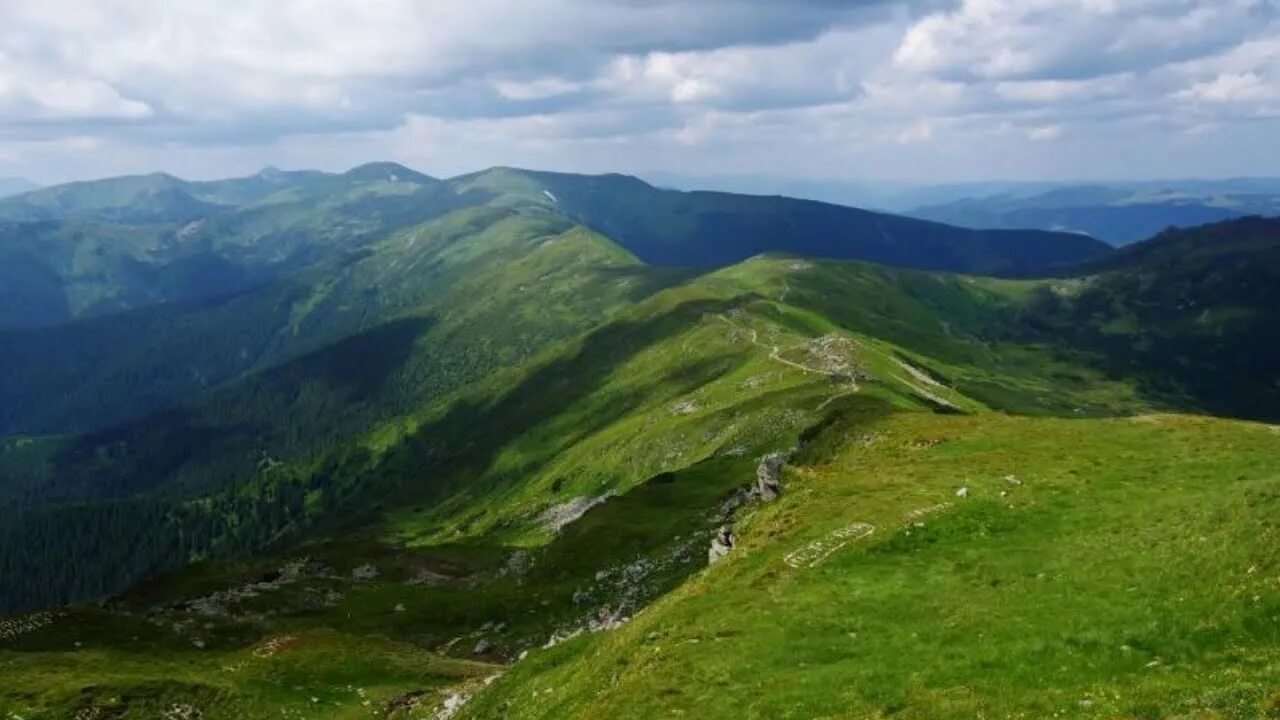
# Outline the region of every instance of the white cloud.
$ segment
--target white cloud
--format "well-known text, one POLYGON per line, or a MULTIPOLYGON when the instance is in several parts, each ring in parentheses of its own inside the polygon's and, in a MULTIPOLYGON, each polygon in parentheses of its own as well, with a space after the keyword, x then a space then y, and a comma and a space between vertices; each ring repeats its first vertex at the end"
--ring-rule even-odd
POLYGON ((1041 142, 1057 140, 1062 137, 1064 131, 1062 125, 1048 125, 1032 128, 1028 131, 1027 135, 1030 140, 1041 142))
POLYGON ((19 65, 0 54, 0 122, 13 121, 82 119, 134 119, 150 117, 154 111, 146 103, 125 97, 111 85, 92 77, 71 77, 59 75, 44 68, 19 65))
POLYGON ((583 88, 582 84, 555 77, 544 77, 529 81, 499 80, 494 83, 495 90, 505 98, 513 100, 536 100, 556 97, 579 91, 583 88))
MULTIPOLYGON (((704 171, 733 168, 758 172, 991 176, 1031 168, 1088 174, 1164 167, 1172 154, 1156 150, 1207 126, 1196 142, 1226 142, 1245 126, 1256 139, 1280 128, 1280 0, 869 0, 861 2, 718 0, 690 3, 673 0, 432 0, 275 0, 191 0, 157 5, 149 0, 42 0, 0 3, 0 150, 10 158, 4 171, 85 175, 120 169, 186 168, 204 176, 267 163, 334 166, 382 157, 418 162, 430 173, 495 164, 549 164, 564 169, 704 171), (102 150, 72 160, 55 142, 92 137, 102 150), (1136 127, 1144 134, 1129 155, 1113 151, 1136 127)), ((1270 172, 1256 148, 1236 153, 1239 166, 1270 172)), ((1186 155, 1184 174, 1196 174, 1202 160, 1186 155)), ((1213 160, 1232 155, 1216 145, 1213 160)))
POLYGON ((1259 17, 1276 11, 1269 0, 1082 0, 963 0, 959 8, 929 15, 915 24, 906 34, 893 59, 897 67, 906 71, 947 76, 1004 80, 1025 79, 1068 79, 1147 69, 1232 46, 1257 28, 1259 17))
POLYGON ((1209 81, 1196 83, 1177 94, 1178 99, 1215 103, 1232 103, 1265 100, 1276 96, 1276 89, 1257 74, 1252 72, 1243 73, 1224 73, 1209 81))
POLYGON ((993 87, 995 93, 1000 97, 1011 101, 1027 103, 1049 104, 1067 101, 1074 102, 1095 100, 1099 98, 1119 96, 1132 88, 1134 81, 1134 75, 1124 74, 1077 80, 1039 80, 1003 81, 995 83, 993 87))
POLYGON ((920 121, 900 131, 896 136, 899 143, 908 144, 927 142, 933 138, 933 125, 926 121, 920 121))

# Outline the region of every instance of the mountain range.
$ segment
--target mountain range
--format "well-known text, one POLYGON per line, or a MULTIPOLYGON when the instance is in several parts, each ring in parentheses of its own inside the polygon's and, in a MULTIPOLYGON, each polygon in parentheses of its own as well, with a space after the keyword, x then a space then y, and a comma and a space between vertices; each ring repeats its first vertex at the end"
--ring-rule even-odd
POLYGON ((1037 229, 1083 233, 1117 247, 1144 240, 1168 228, 1182 228, 1253 215, 1273 216, 1280 213, 1280 178, 1188 179, 1078 182, 1062 181, 1001 181, 924 184, 888 181, 827 181, 745 176, 695 177, 660 174, 652 176, 668 185, 681 188, 720 188, 756 194, 778 193, 839 204, 852 204, 969 228, 1037 229))
POLYGON ((425 717, 448 718, 743 717, 1252 717, 1276 710, 1280 456, 1274 452, 1280 412, 1280 219, 1243 217, 1159 233, 1118 250, 1082 232, 970 228, 788 197, 667 190, 624 175, 590 176, 501 168, 440 180, 388 162, 337 173, 267 170, 248 178, 196 183, 161 174, 50 186, 0 202, 0 539, 0 712, 23 717, 425 717))
POLYGON ((1240 217, 1280 214, 1280 181, 1243 179, 1232 181, 1190 181, 1166 184, 1096 185, 1062 186, 1031 194, 999 194, 958 199, 946 203, 921 206, 908 211, 910 215, 968 227, 1035 228, 1080 232, 1119 246, 1144 240, 1166 229, 1191 227, 1240 217))

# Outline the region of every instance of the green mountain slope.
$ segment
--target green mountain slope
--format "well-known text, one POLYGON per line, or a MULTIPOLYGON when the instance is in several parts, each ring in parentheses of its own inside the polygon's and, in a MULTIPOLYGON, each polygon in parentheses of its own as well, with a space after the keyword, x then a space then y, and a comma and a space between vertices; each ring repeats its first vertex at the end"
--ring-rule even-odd
POLYGON ((1160 416, 1116 420, 1009 417, 986 409, 1017 405, 1052 413, 1074 405, 1121 412, 1147 406, 1127 382, 1109 382, 1085 366, 1054 372, 1052 349, 986 337, 1007 308, 1034 294, 1034 283, 933 276, 866 265, 762 258, 667 289, 584 335, 430 406, 388 421, 309 475, 297 462, 260 469, 259 504, 236 508, 241 530, 277 511, 323 540, 236 563, 210 563, 141 587, 104 609, 80 608, 48 620, 23 616, 25 632, 0 647, 0 666, 22 691, 0 691, 0 708, 26 714, 97 707, 142 717, 159 702, 191 705, 208 718, 377 712, 426 717, 469 696, 461 717, 650 717, 680 710, 708 716, 801 712, 802 716, 899 713, 915 718, 980 713, 1148 714, 1203 709, 1245 717, 1266 704, 1276 598, 1268 551, 1278 478, 1272 429, 1246 423, 1160 416), (780 502, 727 509, 737 489, 752 482, 761 455, 792 449, 780 502), (513 666, 492 684, 408 674, 391 667, 440 667, 431 652, 513 666), (739 543, 723 563, 704 570, 710 532, 729 519, 739 543), (340 675, 328 659, 348 651, 363 657, 340 675), (958 388, 1004 386, 981 403, 958 388), (110 665, 110 683, 79 689, 110 665), (182 667, 232 667, 196 678, 182 667), (811 307, 851 309, 831 321, 811 307), (169 677, 191 678, 183 686, 157 686, 169 677), (841 531, 874 525, 866 538, 841 531))
POLYGON ((414 225, 468 204, 433 179, 396 165, 366 165, 343 174, 265 172, 251 178, 192 183, 165 175, 129 177, 46 188, 0 202, 0 260, 4 260, 0 286, 8 302, 0 314, 0 329, 41 327, 164 303, 209 301, 230 296, 325 262, 331 262, 394 230, 414 225))
POLYGON ((1280 219, 1246 218, 1194 229, 1169 232, 1126 249, 1037 294, 1024 320, 1041 334, 1097 354, 1110 374, 1142 377, 1149 392, 1188 396, 1192 405, 1224 415, 1280 421, 1280 324, 1276 324, 1274 309, 1280 301, 1280 219))
POLYGON ((863 260, 897 266, 987 274, 1023 274, 1098 258, 1110 250, 1101 242, 1077 234, 1036 231, 973 231, 892 215, 791 198, 663 190, 632 177, 620 175, 587 176, 500 168, 449 181, 458 187, 553 207, 618 241, 646 262, 668 265, 724 266, 763 252, 780 252, 813 257, 863 260))
MULTIPOLYGON (((786 259, 756 260, 670 290, 587 337, 588 347, 506 391, 487 383, 454 401, 436 422, 405 420, 352 445, 369 427, 430 402, 595 321, 654 284, 613 249, 596 261, 573 238, 599 243, 582 230, 550 241, 498 233, 487 275, 472 266, 436 313, 425 310, 242 381, 178 411, 61 443, 34 466, 10 469, 9 503, 25 510, 31 531, 16 523, 7 548, 23 569, 5 575, 26 580, 6 593, 10 597, 61 591, 63 571, 42 562, 66 542, 55 529, 63 522, 86 526, 84 501, 104 503, 104 533, 129 516, 112 503, 142 503, 140 512, 161 512, 165 506, 186 508, 171 518, 172 528, 205 526, 197 546, 246 552, 350 504, 377 499, 408 481, 416 452, 451 464, 461 452, 469 491, 489 502, 487 486, 474 480, 493 458, 471 459, 473 447, 489 454, 573 400, 583 402, 558 433, 547 431, 530 463, 547 463, 584 427, 600 421, 589 409, 600 402, 600 418, 629 413, 639 393, 654 393, 644 373, 616 397, 589 382, 642 353, 640 368, 658 368, 689 352, 665 343, 650 349, 654 332, 696 333, 681 344, 722 347, 726 337, 765 364, 811 373, 827 394, 816 405, 866 384, 885 385, 916 403, 950 410, 982 406, 929 377, 932 370, 991 406, 1049 411, 1067 406, 1108 413, 1147 406, 1124 382, 1109 382, 1086 367, 1064 364, 1047 379, 1042 373, 1059 362, 1048 351, 986 335, 1021 291, 1019 283, 944 278, 859 264, 818 265, 786 259), (807 297, 866 310, 829 319, 803 307, 807 297), (267 503, 263 524, 239 527, 219 525, 259 502, 267 503), (194 506, 194 514, 213 513, 209 521, 192 518, 190 500, 214 494, 230 505, 194 506), (532 246, 526 273, 511 259, 512 242, 532 246), (900 332, 903 313, 914 313, 923 333, 900 332), (578 313, 561 319, 549 311, 575 299, 578 313), (559 273, 563 280, 539 292, 535 284, 559 273), (294 490, 279 490, 276 479, 285 477, 294 490), (935 297, 924 297, 919 288, 934 286, 935 297)), ((101 582, 145 571, 151 552, 114 556, 126 543, 109 543, 75 594, 97 592, 101 582)), ((690 374, 691 390, 722 372, 731 358, 712 351, 690 374)), ((641 471, 616 480, 634 482, 670 468, 632 449, 626 459, 641 471)), ((484 233, 447 249, 465 254, 481 252, 484 233)), ((166 565, 195 550, 174 542, 162 557, 166 565)), ((504 474, 529 487, 530 468, 519 463, 504 474)), ((432 286, 448 287, 447 275, 432 286)))
POLYGON ((1162 415, 1110 421, 938 416, 906 412, 882 419, 850 415, 826 427, 787 475, 783 498, 739 519, 738 549, 615 632, 580 637, 553 649, 533 653, 462 710, 464 718, 735 717, 1264 717, 1275 710, 1280 593, 1275 583, 1280 472, 1273 428, 1162 415))
POLYGON ((392 163, 371 163, 340 174, 267 170, 247 178, 192 183, 161 173, 76 183, 44 188, 0 201, 0 286, 5 302, 0 312, 0 330, 37 328, 167 303, 198 302, 224 298, 335 260, 391 233, 469 206, 541 207, 608 235, 649 264, 674 266, 724 266, 762 252, 784 252, 818 257, 851 258, 917 268, 1001 274, 1022 274, 1101 257, 1109 248, 1088 238, 1064 233, 963 230, 928 222, 789 198, 665 191, 626 176, 587 176, 502 169, 441 181, 392 163))
MULTIPOLYGON (((58 444, 38 465, 10 470, 9 503, 28 509, 34 523, 64 512, 68 522, 83 522, 84 508, 69 509, 68 502, 160 502, 161 509, 246 486, 214 514, 243 513, 237 504, 266 502, 269 519, 248 529, 208 529, 199 546, 248 553, 286 532, 294 532, 357 500, 341 484, 373 471, 386 479, 361 489, 361 503, 392 491, 406 480, 396 470, 377 469, 387 448, 429 434, 433 446, 416 451, 447 456, 450 448, 497 447, 492 424, 509 409, 477 411, 456 392, 616 313, 665 281, 601 237, 569 228, 557 214, 525 206, 461 212, 391 239, 288 306, 291 328, 304 334, 311 327, 361 333, 331 344, 299 358, 246 378, 185 407, 58 444), (378 440, 354 441, 390 419, 412 417, 424 406, 451 399, 456 405, 428 430, 412 420, 373 431, 378 440), (278 497, 261 489, 257 475, 283 464, 296 488, 278 497), (385 324, 360 325, 369 318, 397 318, 385 324)), ((816 343, 891 343, 890 365, 870 376, 941 410, 980 406, 1033 414, 1102 415, 1251 402, 1256 383, 1239 382, 1236 398, 1202 399, 1168 366, 1127 362, 1123 349, 1078 340, 1087 327, 1054 326, 1044 318, 1045 298, 1059 298, 1064 280, 1010 281, 934 274, 861 264, 761 257, 702 277, 653 301, 696 298, 697 318, 722 331, 727 327, 782 366, 805 367, 824 352, 816 343)), ((605 350, 581 356, 582 367, 532 385, 539 394, 612 367, 605 350)), ((53 522, 14 545, 41 549, 14 553, 34 563, 61 547, 53 522)), ((544 417, 556 401, 538 396, 522 400, 510 412, 544 417)), ((128 573, 103 560, 99 579, 146 572, 133 553, 128 573)), ((61 570, 48 579, 11 592, 59 593, 61 570)), ((646 355, 658 368, 671 350, 665 346, 646 355)), ((178 547, 165 565, 198 551, 178 547)), ((627 338, 630 325, 601 329, 627 338)), ((511 474, 526 483, 530 470, 522 467, 511 474)), ((564 434, 575 437, 574 422, 564 423, 564 434)), ((194 522, 180 512, 172 525, 194 522)), ((485 484, 470 488, 489 499, 485 484)), ((664 469, 643 465, 646 477, 664 469)), ((463 476, 472 482, 484 465, 463 476)), ((479 393, 499 392, 486 382, 479 393)), ((709 368, 727 361, 712 356, 709 368)))
MULTIPOLYGON (((42 431, 0 440, 0 608, 0 715, 31 717, 651 717, 664 715, 842 717, 1253 717, 1276 710, 1274 514, 1280 491, 1273 426, 1170 412, 1272 417, 1269 378, 1247 372, 1272 362, 1267 312, 1276 300, 1274 221, 1248 220, 1163 236, 1048 279, 1000 279, 768 253, 697 274, 651 266, 584 216, 598 180, 501 171, 442 182, 378 164, 263 194, 242 186, 243 205, 210 216, 189 234, 224 256, 280 273, 227 298, 155 305, 57 327, 7 332, 0 359, 21 370, 4 379, 9 427, 42 431), (711 568, 708 551, 727 525, 736 541, 711 568), (1221 366, 1239 375, 1217 384, 1195 382, 1221 366), (744 490, 780 479, 780 500, 744 490)), ((87 215, 45 222, 141 228, 87 215)), ((675 218, 654 200, 657 227, 675 218)))
POLYGON ((374 253, 285 309, 296 333, 316 336, 393 312, 399 317, 212 392, 201 399, 131 423, 72 438, 42 440, 54 448, 37 462, 0 464, 0 503, 22 510, 0 542, 8 567, 3 580, 5 598, 91 597, 126 585, 130 578, 226 544, 238 552, 251 551, 291 528, 296 515, 332 511, 349 487, 333 487, 336 464, 354 464, 364 453, 353 442, 377 423, 432 402, 604 320, 611 313, 667 282, 667 273, 648 271, 610 242, 547 214, 492 210, 456 243, 465 219, 395 236, 384 253, 374 253), (95 569, 69 576, 67 567, 47 562, 69 541, 63 525, 78 527, 95 569), (154 526, 131 524, 130 513, 165 513, 165 508, 176 508, 164 527, 181 537, 140 550, 128 539, 97 543, 93 538, 119 532, 138 540, 167 536, 154 526), (317 508, 295 506, 300 494, 277 495, 268 470, 283 464, 315 492, 306 500, 317 508), (270 505, 270 516, 237 528, 238 517, 260 502, 270 505), (222 505, 194 501, 211 496, 221 498, 222 505), (364 293, 370 287, 381 288, 381 296, 364 293))

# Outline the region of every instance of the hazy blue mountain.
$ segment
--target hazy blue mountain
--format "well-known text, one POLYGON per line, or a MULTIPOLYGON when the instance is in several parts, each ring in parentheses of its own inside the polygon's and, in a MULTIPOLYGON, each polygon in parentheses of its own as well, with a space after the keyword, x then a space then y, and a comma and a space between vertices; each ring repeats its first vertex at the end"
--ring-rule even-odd
POLYGON ((0 179, 0 198, 23 193, 38 189, 39 185, 24 178, 14 177, 4 177, 0 179))
POLYGON ((1239 217, 1280 213, 1280 181, 1258 180, 1188 181, 1168 184, 1140 183, 1129 185, 1085 185, 1062 187, 1029 196, 1004 194, 962 199, 939 205, 924 206, 911 211, 912 215, 967 227, 1000 228, 1037 228, 1082 232, 1119 246, 1143 240, 1171 227, 1190 227, 1239 217))

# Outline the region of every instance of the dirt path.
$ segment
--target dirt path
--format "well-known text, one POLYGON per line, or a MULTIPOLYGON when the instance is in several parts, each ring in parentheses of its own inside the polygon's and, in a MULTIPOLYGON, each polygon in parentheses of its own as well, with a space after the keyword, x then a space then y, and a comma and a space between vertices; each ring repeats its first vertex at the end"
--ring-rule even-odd
MULTIPOLYGON (((739 332, 748 333, 750 342, 756 346, 769 351, 768 359, 781 364, 786 365, 805 373, 813 373, 834 378, 837 374, 790 360, 781 356, 782 350, 778 345, 767 345, 759 340, 758 333, 755 329, 741 326, 724 315, 717 315, 718 318, 739 332)), ((838 398, 858 392, 860 389, 856 381, 850 380, 849 389, 844 392, 833 395, 818 406, 819 411, 838 398)), ((800 344, 789 349, 804 347, 804 343, 800 344)))
POLYGON ((718 315, 717 317, 738 331, 750 334, 750 342, 758 347, 769 350, 769 359, 787 365, 806 373, 813 373, 830 376, 834 374, 823 370, 807 366, 781 357, 782 350, 776 345, 767 345, 759 341, 757 330, 739 325, 723 315, 718 315))

